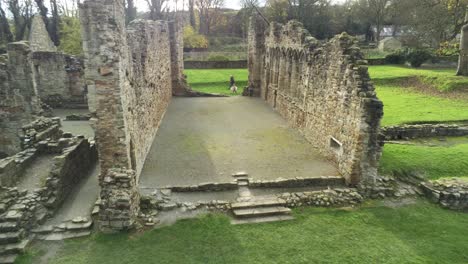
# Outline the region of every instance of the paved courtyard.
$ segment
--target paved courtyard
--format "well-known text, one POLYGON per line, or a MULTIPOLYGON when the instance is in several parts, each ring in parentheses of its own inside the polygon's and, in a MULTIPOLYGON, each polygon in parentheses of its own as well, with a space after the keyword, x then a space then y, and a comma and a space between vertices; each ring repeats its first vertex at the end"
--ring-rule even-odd
POLYGON ((334 176, 339 175, 334 165, 323 158, 305 139, 301 134, 289 128, 284 120, 264 102, 258 99, 242 97, 231 97, 227 98, 173 98, 150 151, 140 177, 140 187, 155 187, 199 184, 205 182, 221 182, 232 181, 232 172, 245 171, 255 179, 273 180, 279 178, 309 177, 316 176, 334 176))

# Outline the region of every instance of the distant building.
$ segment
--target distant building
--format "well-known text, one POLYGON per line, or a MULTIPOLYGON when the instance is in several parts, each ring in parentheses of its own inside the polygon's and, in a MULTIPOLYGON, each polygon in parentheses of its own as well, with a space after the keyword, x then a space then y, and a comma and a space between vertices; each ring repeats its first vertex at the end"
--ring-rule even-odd
POLYGON ((402 43, 401 41, 394 37, 386 37, 380 41, 378 47, 380 51, 394 51, 402 48, 402 43))

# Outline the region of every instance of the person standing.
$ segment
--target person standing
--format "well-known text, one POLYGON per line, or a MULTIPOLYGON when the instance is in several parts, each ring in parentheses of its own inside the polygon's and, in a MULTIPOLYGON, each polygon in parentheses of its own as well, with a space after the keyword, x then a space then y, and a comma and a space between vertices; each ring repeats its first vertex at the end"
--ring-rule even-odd
POLYGON ((230 88, 233 87, 235 84, 235 80, 233 75, 231 75, 230 78, 230 85, 228 89, 232 89, 230 88))

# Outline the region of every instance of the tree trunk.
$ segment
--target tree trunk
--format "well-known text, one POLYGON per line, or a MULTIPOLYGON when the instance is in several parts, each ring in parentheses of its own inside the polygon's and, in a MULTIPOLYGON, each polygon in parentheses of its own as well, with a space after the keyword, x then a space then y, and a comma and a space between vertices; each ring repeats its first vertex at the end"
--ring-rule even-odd
POLYGON ((13 35, 11 31, 9 23, 7 18, 5 12, 1 6, 0 7, 0 24, 1 36, 5 39, 7 43, 15 41, 14 40, 13 35))
POLYGON ((461 33, 460 48, 459 61, 458 65, 457 74, 459 76, 468 76, 468 8, 467 11, 465 19, 465 24, 462 28, 461 33))
POLYGON ((192 28, 196 30, 196 22, 195 18, 194 7, 195 3, 193 2, 196 0, 189 0, 189 8, 190 24, 192 28))
POLYGON ((50 35, 53 42, 54 42, 55 46, 59 46, 60 44, 59 30, 60 18, 58 13, 58 9, 56 0, 51 0, 52 14, 52 20, 50 24, 50 26, 49 35, 50 35))
POLYGON ((136 9, 134 4, 134 0, 127 0, 126 13, 126 19, 127 23, 131 22, 131 21, 135 20, 136 16, 136 9))

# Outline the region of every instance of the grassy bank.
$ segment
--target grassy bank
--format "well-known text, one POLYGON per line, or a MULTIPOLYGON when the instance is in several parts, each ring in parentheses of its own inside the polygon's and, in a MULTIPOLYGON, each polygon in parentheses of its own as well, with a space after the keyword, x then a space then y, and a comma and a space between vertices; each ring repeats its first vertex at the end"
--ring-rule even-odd
POLYGON ((371 77, 377 84, 381 81, 396 81, 411 77, 416 77, 419 81, 440 91, 446 92, 462 90, 468 91, 468 77, 455 76, 456 70, 450 68, 436 69, 412 68, 403 66, 387 65, 382 66, 375 66, 369 67, 369 73, 371 77))
POLYGON ((381 122, 383 126, 420 122, 435 122, 433 121, 444 122, 462 120, 468 120, 468 103, 462 100, 458 100, 438 97, 416 92, 407 88, 395 85, 377 85, 376 89, 379 99, 383 101, 384 105, 384 116, 381 122))
MULTIPOLYGON (((232 226, 225 215, 211 215, 192 220, 179 221, 175 225, 137 235, 101 235, 66 242, 49 264, 71 264, 176 263, 405 263, 468 263, 468 255, 466 248, 468 241, 468 215, 445 210, 423 201, 397 208, 384 207, 380 204, 373 202, 361 208, 352 210, 305 208, 295 210, 296 221, 258 225, 232 226)), ((27 255, 19 263, 37 263, 37 256, 27 255)))

